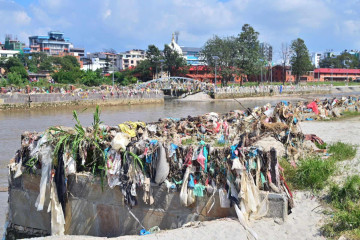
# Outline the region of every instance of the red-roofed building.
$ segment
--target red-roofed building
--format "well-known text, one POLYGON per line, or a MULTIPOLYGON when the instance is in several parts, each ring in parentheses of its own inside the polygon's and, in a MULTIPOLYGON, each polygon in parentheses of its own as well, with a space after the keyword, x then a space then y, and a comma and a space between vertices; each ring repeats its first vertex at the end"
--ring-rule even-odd
MULTIPOLYGON (((189 71, 185 76, 186 77, 198 80, 204 82, 202 81, 214 83, 215 79, 215 74, 213 73, 211 68, 205 65, 193 65, 195 66, 190 66, 189 71)), ((234 76, 234 82, 239 83, 241 82, 241 78, 244 77, 246 78, 246 75, 241 75, 243 76, 234 76)), ((217 74, 217 83, 221 83, 221 79, 222 79, 221 75, 217 74)))
POLYGON ((329 68, 319 68, 314 70, 314 75, 315 81, 338 81, 353 80, 360 77, 360 69, 349 69, 329 68))

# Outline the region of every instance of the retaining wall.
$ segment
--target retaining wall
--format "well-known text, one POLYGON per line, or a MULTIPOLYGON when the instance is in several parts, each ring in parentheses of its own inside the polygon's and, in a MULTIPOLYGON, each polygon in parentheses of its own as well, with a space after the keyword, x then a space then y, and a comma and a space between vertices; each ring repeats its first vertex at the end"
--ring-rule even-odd
POLYGON ((59 93, 45 94, 31 94, 29 95, 20 93, 8 94, 4 94, 0 95, 0 110, 9 109, 21 109, 30 108, 62 106, 73 105, 123 105, 132 104, 155 103, 159 103, 164 101, 164 97, 161 91, 158 93, 153 92, 147 93, 130 94, 124 93, 116 94, 116 93, 112 96, 109 94, 100 93, 78 94, 63 94, 59 93))
MULTIPOLYGON (((127 207, 124 203, 124 197, 119 188, 110 189, 106 183, 102 191, 100 180, 84 174, 77 174, 68 176, 67 183, 69 196, 65 212, 66 223, 65 228, 65 234, 76 235, 85 235, 113 237, 128 234, 138 234, 142 226, 131 216, 127 207)), ((146 205, 142 200, 143 192, 138 190, 138 205, 131 209, 132 213, 139 219, 146 229, 157 226, 163 229, 169 229, 178 228, 188 222, 210 220, 223 217, 237 217, 233 208, 221 208, 218 194, 215 194, 215 206, 209 211, 212 201, 209 196, 198 197, 193 205, 186 207, 180 206, 179 191, 168 191, 164 183, 161 186, 153 186, 154 205, 146 205)), ((43 211, 36 211, 35 202, 39 193, 40 175, 25 173, 15 180, 12 173, 9 177, 9 203, 7 239, 15 239, 19 237, 40 236, 49 235, 51 231, 50 220, 51 215, 46 211, 49 203, 49 194, 45 194, 46 198, 43 211)), ((268 217, 287 218, 287 199, 285 195, 270 193, 269 198, 269 208, 268 217)))
MULTIPOLYGON (((214 99, 222 99, 239 98, 252 97, 269 96, 280 95, 279 86, 263 86, 261 87, 242 87, 218 89, 214 95, 214 99)), ((329 86, 285 86, 283 89, 281 94, 301 95, 302 94, 322 94, 331 93, 333 89, 329 86)))

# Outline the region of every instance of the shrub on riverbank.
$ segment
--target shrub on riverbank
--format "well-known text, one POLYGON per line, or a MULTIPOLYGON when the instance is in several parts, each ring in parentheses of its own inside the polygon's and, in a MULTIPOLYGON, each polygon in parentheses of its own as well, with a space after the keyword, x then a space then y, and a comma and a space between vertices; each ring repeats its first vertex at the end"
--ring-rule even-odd
POLYGON ((333 185, 330 189, 329 198, 329 202, 334 211, 333 216, 327 224, 323 227, 323 231, 325 236, 333 238, 344 234, 352 239, 360 239, 360 176, 353 176, 348 178, 343 186, 333 185))
MULTIPOLYGON (((328 145, 328 153, 330 154, 330 158, 322 159, 320 155, 315 155, 299 160, 297 168, 295 168, 289 164, 286 160, 282 160, 280 163, 284 170, 285 178, 293 188, 298 189, 303 189, 320 190, 324 188, 330 176, 334 174, 336 169, 336 162, 346 160, 355 157, 356 153, 356 147, 350 144, 339 142, 333 143, 335 144, 328 145)), ((318 147, 322 148, 326 147, 326 142, 324 144, 318 147)))
MULTIPOLYGON (((335 172, 337 162, 353 158, 356 154, 356 147, 350 144, 339 142, 338 142, 328 145, 328 153, 331 154, 329 158, 323 159, 318 155, 311 156, 299 161, 297 167, 295 168, 288 162, 284 159, 280 161, 280 163, 284 170, 285 179, 292 189, 309 189, 317 191, 323 189, 326 185, 331 177, 335 172)), ((337 239, 340 235, 345 235, 351 239, 360 239, 360 176, 353 176, 348 178, 342 187, 336 184, 332 184, 328 194, 329 204, 333 210, 331 219, 321 228, 325 236, 328 237, 337 239)))
POLYGON ((323 159, 319 156, 311 156, 303 160, 300 160, 297 168, 296 173, 293 179, 295 186, 300 189, 305 189, 320 190, 324 188, 326 183, 330 176, 334 173, 336 168, 334 160, 328 159, 323 159))
POLYGON ((329 148, 328 152, 331 154, 331 158, 335 160, 336 161, 341 161, 354 158, 356 154, 356 149, 353 145, 340 142, 336 142, 336 143, 330 145, 329 148))

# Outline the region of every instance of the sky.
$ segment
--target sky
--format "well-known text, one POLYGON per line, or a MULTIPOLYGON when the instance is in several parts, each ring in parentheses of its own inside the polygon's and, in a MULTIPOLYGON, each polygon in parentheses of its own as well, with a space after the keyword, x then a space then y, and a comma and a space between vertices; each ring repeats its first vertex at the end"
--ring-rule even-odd
POLYGON ((170 42, 173 31, 179 31, 179 45, 190 47, 202 47, 208 39, 216 35, 223 37, 239 35, 243 24, 250 24, 259 34, 259 40, 270 43, 274 50, 274 59, 279 58, 280 43, 288 43, 297 38, 303 38, 310 52, 321 52, 332 49, 337 52, 345 50, 360 49, 360 0, 0 0, 0 42, 4 42, 5 34, 11 34, 28 45, 28 37, 35 35, 47 35, 48 31, 53 30, 62 31, 76 47, 84 47, 86 52, 101 51, 112 48, 120 52, 132 49, 146 49, 149 44, 154 44, 162 49, 165 44, 170 42))

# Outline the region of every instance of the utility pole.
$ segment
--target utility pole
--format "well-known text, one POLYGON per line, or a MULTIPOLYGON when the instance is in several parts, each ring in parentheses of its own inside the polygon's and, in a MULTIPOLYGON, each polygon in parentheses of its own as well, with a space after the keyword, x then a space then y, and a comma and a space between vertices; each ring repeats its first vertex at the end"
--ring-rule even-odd
POLYGON ((217 60, 220 58, 218 56, 214 56, 212 57, 215 61, 215 89, 216 91, 217 83, 217 60))

